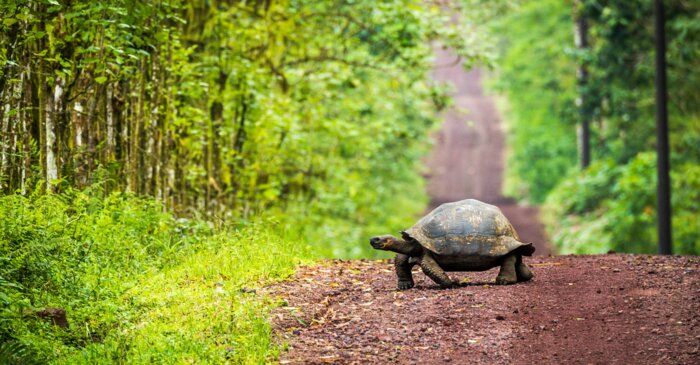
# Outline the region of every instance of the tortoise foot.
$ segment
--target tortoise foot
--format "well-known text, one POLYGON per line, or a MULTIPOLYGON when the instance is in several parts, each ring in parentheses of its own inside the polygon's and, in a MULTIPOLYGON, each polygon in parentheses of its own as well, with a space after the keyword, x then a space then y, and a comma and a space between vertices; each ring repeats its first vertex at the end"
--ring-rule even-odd
POLYGON ((531 271, 528 266, 523 263, 521 263, 517 265, 516 264, 517 281, 522 282, 528 281, 532 279, 533 275, 531 271))
POLYGON ((494 282, 498 285, 507 285, 514 284, 518 281, 516 277, 503 276, 499 275, 494 282))
POLYGON ((449 281, 451 282, 442 283, 440 284, 440 288, 442 289, 446 289, 458 287, 458 282, 454 281, 449 281))
POLYGON ((516 269, 518 258, 516 255, 512 254, 505 257, 501 265, 500 271, 496 279, 496 285, 507 285, 516 283, 518 280, 516 269))
POLYGON ((411 280, 409 281, 399 281, 397 286, 398 290, 406 290, 411 288, 415 285, 413 281, 411 280))

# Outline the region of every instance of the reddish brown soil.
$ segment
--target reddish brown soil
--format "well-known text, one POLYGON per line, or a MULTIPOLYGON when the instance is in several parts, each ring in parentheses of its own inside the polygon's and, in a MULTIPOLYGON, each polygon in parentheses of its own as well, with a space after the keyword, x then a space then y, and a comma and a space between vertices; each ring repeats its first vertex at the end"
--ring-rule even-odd
POLYGON ((457 273, 453 278, 469 278, 469 285, 455 289, 441 290, 418 270, 413 273, 418 287, 405 291, 395 291, 396 281, 392 263, 386 261, 330 261, 317 266, 301 268, 294 280, 269 288, 269 295, 283 299, 288 305, 277 309, 272 315, 274 327, 290 349, 279 358, 281 364, 309 364, 326 363, 349 364, 468 364, 700 364, 700 259, 696 257, 669 257, 613 254, 598 256, 534 257, 528 260, 536 277, 532 281, 509 286, 493 286, 496 270, 479 273, 457 273))

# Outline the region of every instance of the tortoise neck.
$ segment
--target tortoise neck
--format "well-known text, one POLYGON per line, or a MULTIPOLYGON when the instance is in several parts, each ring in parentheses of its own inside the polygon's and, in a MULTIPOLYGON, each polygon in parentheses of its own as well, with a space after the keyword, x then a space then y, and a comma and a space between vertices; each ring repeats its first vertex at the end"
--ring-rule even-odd
POLYGON ((394 241, 394 242, 390 250, 399 253, 407 255, 411 257, 417 257, 422 255, 423 249, 421 245, 417 242, 413 240, 409 241, 398 239, 394 241))

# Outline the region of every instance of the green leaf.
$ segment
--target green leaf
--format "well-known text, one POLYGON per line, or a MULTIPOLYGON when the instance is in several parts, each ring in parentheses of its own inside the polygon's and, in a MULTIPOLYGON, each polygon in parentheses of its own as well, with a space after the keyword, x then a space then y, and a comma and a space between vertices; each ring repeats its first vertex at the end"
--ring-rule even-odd
POLYGON ((15 18, 7 18, 3 20, 3 24, 8 27, 16 23, 17 21, 17 19, 15 18))
POLYGON ((95 77, 95 81, 99 84, 103 84, 107 81, 107 77, 105 76, 100 76, 96 78, 95 77))

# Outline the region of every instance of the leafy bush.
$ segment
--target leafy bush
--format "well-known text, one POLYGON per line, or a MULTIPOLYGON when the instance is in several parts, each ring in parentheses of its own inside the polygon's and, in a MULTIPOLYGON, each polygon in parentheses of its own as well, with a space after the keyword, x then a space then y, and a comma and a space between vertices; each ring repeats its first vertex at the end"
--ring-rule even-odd
MULTIPOLYGON (((640 253, 655 253, 657 249, 656 210, 656 158, 654 153, 646 152, 639 154, 626 165, 616 166, 611 160, 594 162, 586 171, 573 173, 554 189, 547 199, 543 213, 551 238, 561 253, 602 253, 609 250, 640 253)), ((671 176, 672 181, 673 239, 674 252, 681 254, 700 254, 700 226, 696 225, 700 217, 700 166, 688 163, 673 168, 671 176)))

